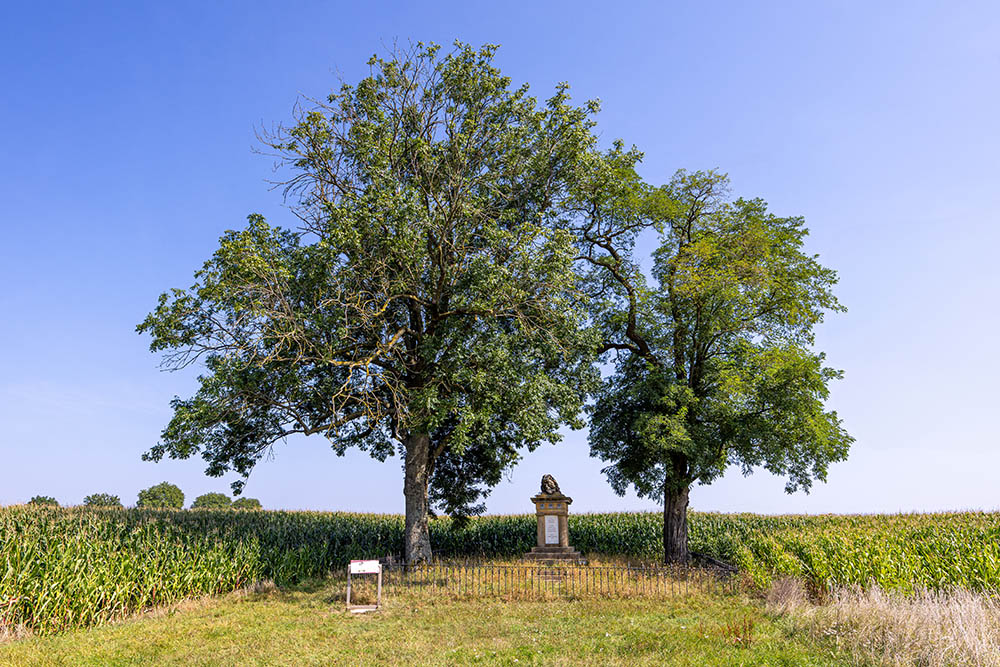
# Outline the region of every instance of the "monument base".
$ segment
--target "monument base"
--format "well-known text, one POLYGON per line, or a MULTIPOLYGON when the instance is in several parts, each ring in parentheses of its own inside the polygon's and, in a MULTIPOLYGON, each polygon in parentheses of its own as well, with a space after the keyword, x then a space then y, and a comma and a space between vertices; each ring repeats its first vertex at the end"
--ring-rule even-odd
POLYGON ((550 546, 536 547, 524 555, 524 560, 544 565, 565 564, 586 564, 580 553, 569 546, 550 546))

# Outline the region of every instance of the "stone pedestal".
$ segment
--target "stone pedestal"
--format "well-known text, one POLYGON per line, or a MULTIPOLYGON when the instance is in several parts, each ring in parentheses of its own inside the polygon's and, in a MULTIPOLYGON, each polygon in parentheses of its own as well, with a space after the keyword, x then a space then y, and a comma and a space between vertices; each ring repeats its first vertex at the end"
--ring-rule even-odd
POLYGON ((552 565, 557 562, 578 563, 582 560, 580 554, 569 545, 568 528, 568 509, 573 499, 557 491, 553 493, 541 493, 531 498, 536 507, 537 527, 537 546, 525 555, 525 559, 552 565))

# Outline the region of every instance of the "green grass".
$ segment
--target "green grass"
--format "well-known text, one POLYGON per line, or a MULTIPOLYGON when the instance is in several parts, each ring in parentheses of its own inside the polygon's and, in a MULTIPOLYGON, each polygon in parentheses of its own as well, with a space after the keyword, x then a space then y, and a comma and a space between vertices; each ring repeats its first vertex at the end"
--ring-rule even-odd
POLYGON ((0 665, 66 664, 85 665, 179 664, 190 665, 307 664, 409 664, 606 665, 610 664, 733 665, 822 665, 855 664, 803 636, 789 635, 765 613, 760 603, 740 596, 697 595, 673 600, 593 600, 507 603, 493 600, 444 600, 423 593, 395 596, 377 613, 352 616, 344 611, 342 583, 329 582, 251 595, 233 595, 184 603, 174 609, 92 629, 21 640, 0 646, 0 665), (753 626, 749 645, 739 639, 733 628, 753 626))

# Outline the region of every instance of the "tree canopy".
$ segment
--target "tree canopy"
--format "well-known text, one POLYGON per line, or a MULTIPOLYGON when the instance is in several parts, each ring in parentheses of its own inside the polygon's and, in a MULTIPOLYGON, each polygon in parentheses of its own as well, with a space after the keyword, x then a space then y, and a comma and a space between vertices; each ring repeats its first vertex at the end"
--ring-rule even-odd
POLYGON ((165 365, 176 370, 198 360, 206 368, 194 397, 174 400, 174 416, 146 458, 203 456, 209 476, 235 471, 245 478, 274 443, 296 433, 327 436, 338 455, 355 445, 381 461, 396 453, 403 458, 407 560, 431 557, 427 519, 431 502, 459 517, 483 509, 479 501, 525 450, 558 440, 560 425, 582 426, 580 407, 598 378, 590 355, 595 344, 577 305, 573 234, 555 223, 569 213, 574 177, 594 144, 591 116, 597 104, 574 108, 563 85, 542 105, 493 66, 494 45, 475 49, 459 43, 449 54, 427 45, 370 60, 371 75, 300 111, 294 123, 263 138, 293 175, 284 182, 301 225, 294 230, 275 227, 253 214, 244 230, 228 232, 190 289, 170 291, 138 329, 152 335, 151 350, 166 352, 165 365))
POLYGON ((729 199, 727 178, 714 172, 678 173, 668 185, 655 189, 638 180, 632 169, 639 156, 617 148, 607 156, 595 178, 608 178, 618 185, 584 188, 581 201, 590 211, 579 231, 583 280, 614 371, 598 391, 591 407, 591 453, 610 464, 603 470, 614 490, 622 495, 631 484, 640 496, 664 500, 664 557, 669 561, 687 559, 686 511, 690 485, 710 483, 732 465, 749 474, 757 465, 788 479, 786 490, 809 489, 814 479, 825 479, 829 463, 845 459, 851 441, 835 411, 825 411, 829 383, 842 373, 826 366, 824 354, 813 350, 815 327, 827 312, 844 310, 831 292, 837 275, 802 250, 807 231, 802 218, 774 216, 761 199, 729 199), (636 239, 646 230, 659 235, 649 284, 634 254, 636 239))
POLYGON ((140 491, 138 495, 137 506, 141 508, 162 508, 181 509, 184 504, 184 495, 180 488, 165 481, 146 489, 140 491))
POLYGON ((215 492, 203 494, 197 497, 191 505, 191 509, 227 509, 231 507, 233 503, 232 499, 227 495, 222 493, 215 492))
POLYGON ((235 500, 232 504, 232 509, 243 510, 257 510, 262 509, 261 503, 257 498, 241 497, 235 500))
POLYGON ((58 507, 59 505, 58 501, 53 497, 48 496, 36 495, 29 500, 28 504, 39 506, 51 506, 58 507))
POLYGON ((84 499, 84 506, 101 507, 123 507, 119 496, 107 493, 96 493, 86 496, 84 499))

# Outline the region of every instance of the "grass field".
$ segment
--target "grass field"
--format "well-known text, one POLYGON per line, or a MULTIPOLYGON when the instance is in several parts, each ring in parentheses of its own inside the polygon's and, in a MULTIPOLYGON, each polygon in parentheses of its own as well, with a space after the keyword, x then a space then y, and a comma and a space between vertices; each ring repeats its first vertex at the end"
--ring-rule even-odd
POLYGON ((595 600, 532 602, 440 599, 425 593, 392 597, 380 612, 355 616, 344 612, 342 584, 327 581, 260 593, 236 594, 190 602, 140 617, 100 627, 0 644, 0 664, 140 665, 358 664, 653 665, 822 665, 859 664, 836 652, 831 645, 805 635, 792 634, 765 612, 763 604, 740 596, 691 595, 670 600, 595 600))

